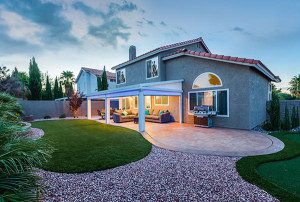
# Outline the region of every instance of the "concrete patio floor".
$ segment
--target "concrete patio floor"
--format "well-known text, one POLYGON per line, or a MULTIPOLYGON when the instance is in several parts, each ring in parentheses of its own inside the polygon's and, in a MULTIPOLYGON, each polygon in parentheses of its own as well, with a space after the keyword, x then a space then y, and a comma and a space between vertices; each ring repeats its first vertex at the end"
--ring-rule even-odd
MULTIPOLYGON (((191 124, 186 124, 172 123, 162 124, 146 122, 146 132, 143 134, 144 138, 153 144, 159 147, 175 151, 180 151, 184 152, 209 155, 230 156, 248 156, 268 154, 278 152, 284 148, 284 144, 279 140, 272 136, 253 131, 221 128, 214 127, 208 128, 195 127, 191 124)), ((132 129, 138 131, 138 124, 134 124, 133 122, 121 123, 115 123, 111 120, 111 124, 132 129)), ((97 120, 103 123, 103 120, 97 120)))

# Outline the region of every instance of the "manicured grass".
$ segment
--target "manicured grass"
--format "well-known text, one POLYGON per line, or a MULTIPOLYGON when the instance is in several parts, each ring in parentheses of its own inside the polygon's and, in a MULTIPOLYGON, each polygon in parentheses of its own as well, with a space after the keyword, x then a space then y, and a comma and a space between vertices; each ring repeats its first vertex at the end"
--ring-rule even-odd
POLYGON ((277 133, 272 135, 284 142, 285 146, 283 150, 279 152, 274 154, 250 157, 243 158, 237 162, 237 169, 240 175, 246 180, 258 186, 282 201, 300 201, 300 175, 299 171, 300 165, 300 133, 290 133, 283 132, 277 133))
POLYGON ((130 163, 143 158, 148 155, 151 150, 151 144, 146 140, 136 131, 129 129, 115 126, 103 124, 90 120, 60 120, 56 121, 49 121, 33 122, 32 127, 44 129, 45 135, 38 141, 47 141, 56 149, 51 158, 50 161, 43 165, 42 169, 56 172, 75 173, 89 172, 107 169, 130 163))

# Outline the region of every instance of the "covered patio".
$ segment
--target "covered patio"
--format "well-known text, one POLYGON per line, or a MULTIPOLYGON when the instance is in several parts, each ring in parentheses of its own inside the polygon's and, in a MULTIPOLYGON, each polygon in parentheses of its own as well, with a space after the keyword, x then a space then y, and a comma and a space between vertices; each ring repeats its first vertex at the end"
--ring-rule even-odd
POLYGON ((183 80, 173 80, 171 81, 155 82, 139 84, 126 87, 118 88, 111 90, 101 91, 94 93, 86 95, 87 101, 87 118, 90 119, 92 118, 91 114, 91 99, 105 99, 105 123, 110 125, 111 121, 110 99, 115 99, 132 96, 136 96, 138 99, 138 132, 145 132, 145 108, 146 110, 145 103, 145 96, 175 96, 179 97, 178 102, 179 115, 178 122, 181 123, 183 122, 182 117, 183 117, 182 90, 182 84, 183 80))

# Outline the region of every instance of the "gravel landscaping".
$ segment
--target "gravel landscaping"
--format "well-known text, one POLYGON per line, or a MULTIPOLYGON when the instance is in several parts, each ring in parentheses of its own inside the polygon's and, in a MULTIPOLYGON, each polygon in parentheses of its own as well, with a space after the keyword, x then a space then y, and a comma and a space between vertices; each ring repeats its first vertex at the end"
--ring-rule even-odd
POLYGON ((46 186, 45 197, 45 201, 278 201, 264 191, 242 179, 238 174, 235 167, 235 162, 240 159, 235 157, 205 156, 201 155, 176 152, 158 148, 153 146, 151 153, 146 157, 139 161, 112 169, 82 174, 70 174, 56 173, 40 170, 36 171, 42 178, 42 182, 46 186))

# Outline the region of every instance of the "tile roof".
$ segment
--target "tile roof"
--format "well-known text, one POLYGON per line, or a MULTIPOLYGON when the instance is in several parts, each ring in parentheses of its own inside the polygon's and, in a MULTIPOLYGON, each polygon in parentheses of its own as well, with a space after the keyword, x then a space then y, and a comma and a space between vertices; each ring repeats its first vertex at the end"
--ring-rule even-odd
POLYGON ((199 37, 199 38, 194 39, 181 42, 168 45, 162 46, 158 48, 152 50, 136 57, 135 59, 131 60, 129 60, 113 67, 111 68, 114 69, 115 69, 131 63, 132 62, 136 62, 138 61, 144 57, 152 54, 157 52, 157 53, 170 49, 175 48, 189 44, 198 43, 196 42, 201 42, 204 47, 206 50, 206 51, 210 53, 210 51, 204 42, 202 38, 203 37, 199 37))
MULTIPOLYGON (((104 70, 90 68, 82 67, 76 79, 76 83, 79 78, 82 71, 83 70, 89 72, 94 75, 98 77, 100 77, 102 75, 103 71, 104 70)), ((116 79, 116 74, 112 72, 106 71, 107 75, 107 78, 110 79, 116 79)))
POLYGON ((280 79, 279 77, 274 75, 260 60, 251 59, 236 57, 221 55, 209 53, 199 52, 188 50, 184 48, 183 48, 171 54, 164 57, 164 58, 168 58, 172 56, 179 56, 183 54, 184 55, 190 55, 197 56, 205 58, 218 60, 228 62, 241 63, 253 65, 259 65, 266 71, 274 77, 274 80, 279 81, 280 81, 280 79))

